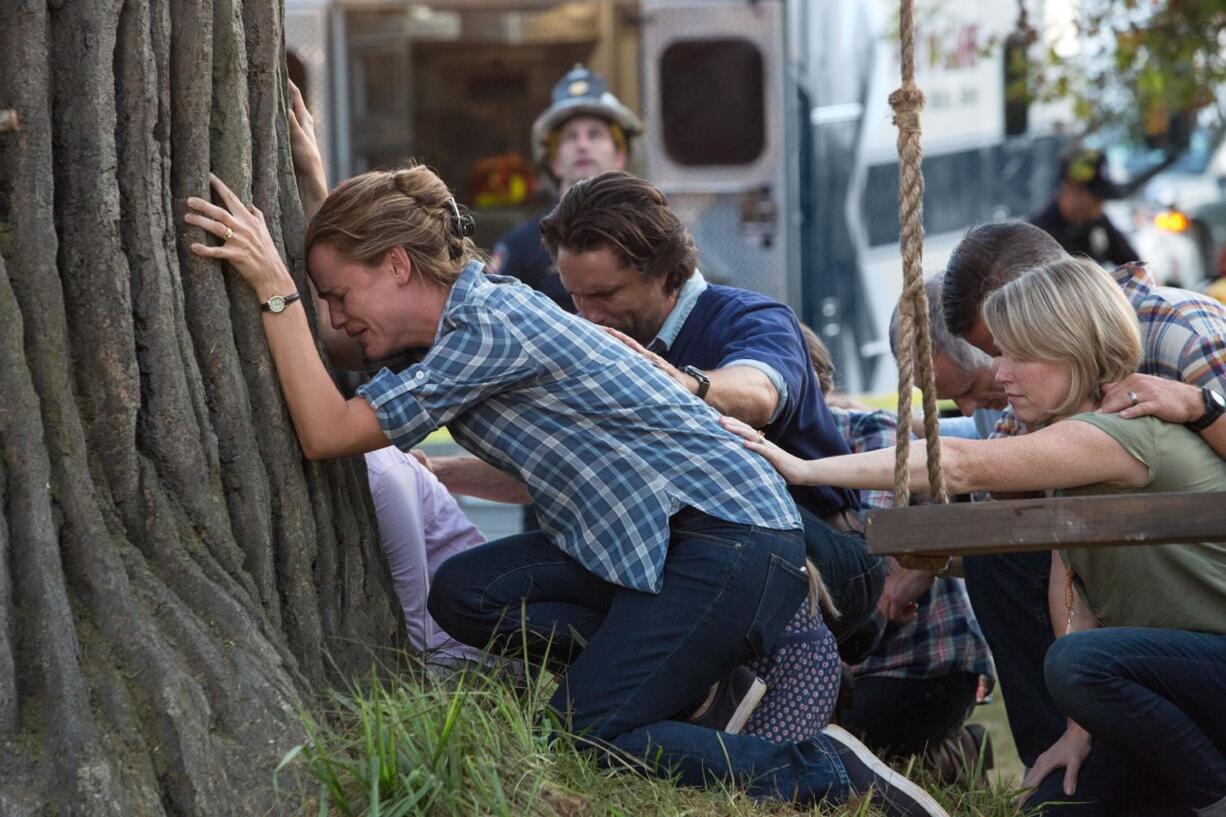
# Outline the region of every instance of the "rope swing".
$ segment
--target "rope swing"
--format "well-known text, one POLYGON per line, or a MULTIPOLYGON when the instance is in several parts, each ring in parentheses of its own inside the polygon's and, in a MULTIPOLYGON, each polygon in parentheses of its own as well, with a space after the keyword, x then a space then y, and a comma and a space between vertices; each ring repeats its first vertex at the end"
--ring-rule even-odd
POLYGON ((920 112, 924 104, 924 95, 915 81, 914 38, 914 0, 900 0, 901 87, 890 95, 889 102, 894 112, 893 121, 899 130, 898 143, 900 174, 899 193, 900 241, 903 263, 903 285, 899 305, 898 370, 898 427, 894 481, 894 507, 907 507, 910 500, 909 454, 913 387, 917 376, 923 397, 923 411, 928 473, 931 495, 938 504, 948 504, 948 496, 941 467, 928 305, 923 283, 923 179, 920 112))
MULTIPOLYGON (((899 403, 894 488, 894 509, 869 512, 866 533, 870 553, 896 556, 904 567, 934 570, 948 564, 948 556, 1047 550, 1055 548, 1109 547, 1222 541, 1226 537, 1225 492, 1154 495, 1113 495, 1026 499, 949 505, 941 467, 928 309, 922 274, 923 225, 922 220, 923 182, 920 113, 925 100, 914 79, 914 0, 900 0, 901 87, 889 96, 899 134, 901 252, 903 259, 903 287, 899 305, 899 403), (931 494, 939 505, 913 507, 903 513, 896 510, 910 505, 909 469, 911 402, 916 376, 922 391, 928 474, 931 494)), ((1019 36, 1025 44, 1031 36, 1023 2, 1019 2, 1019 36)))

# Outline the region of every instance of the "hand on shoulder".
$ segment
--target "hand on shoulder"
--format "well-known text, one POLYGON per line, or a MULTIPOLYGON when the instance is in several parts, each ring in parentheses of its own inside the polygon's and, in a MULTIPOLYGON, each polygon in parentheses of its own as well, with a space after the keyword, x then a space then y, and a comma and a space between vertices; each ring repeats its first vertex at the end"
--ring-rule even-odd
POLYGON ((1104 395, 1099 413, 1118 413, 1123 419, 1132 419, 1145 416, 1153 416, 1166 422, 1182 424, 1194 421, 1204 413, 1204 403, 1201 388, 1178 381, 1144 374, 1134 374, 1118 382, 1104 385, 1103 390, 1104 395))

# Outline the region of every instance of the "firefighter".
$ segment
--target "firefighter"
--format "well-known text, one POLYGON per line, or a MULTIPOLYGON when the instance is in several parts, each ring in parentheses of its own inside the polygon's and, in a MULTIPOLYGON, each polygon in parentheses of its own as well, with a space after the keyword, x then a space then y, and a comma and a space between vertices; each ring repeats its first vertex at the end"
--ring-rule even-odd
MULTIPOLYGON (((642 131, 642 124, 636 115, 609 91, 603 77, 578 64, 553 88, 551 105, 533 122, 532 133, 534 158, 543 175, 556 190, 559 200, 576 181, 608 171, 624 169, 629 158, 631 140, 642 131)), ((511 230, 495 246, 488 272, 513 276, 548 296, 570 313, 576 311, 571 298, 562 286, 554 263, 541 242, 539 223, 557 201, 545 210, 511 230)))

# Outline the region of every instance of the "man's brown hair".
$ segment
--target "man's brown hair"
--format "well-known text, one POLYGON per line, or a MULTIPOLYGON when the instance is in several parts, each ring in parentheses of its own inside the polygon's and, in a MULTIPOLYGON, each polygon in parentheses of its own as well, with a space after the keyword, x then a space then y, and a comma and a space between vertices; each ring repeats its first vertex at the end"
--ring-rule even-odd
POLYGON ((1029 269, 1069 258, 1057 241, 1043 230, 1026 222, 1014 221, 973 226, 965 235, 951 255, 946 267, 941 302, 945 325, 955 337, 964 337, 980 320, 983 303, 992 292, 1020 276, 1029 269))
POLYGON ((621 171, 611 171, 576 183, 540 225, 541 233, 551 254, 556 258, 561 248, 576 254, 608 248, 623 265, 634 269, 649 279, 662 279, 667 294, 678 291, 696 268, 697 254, 691 236, 671 210, 664 194, 648 182, 621 171))

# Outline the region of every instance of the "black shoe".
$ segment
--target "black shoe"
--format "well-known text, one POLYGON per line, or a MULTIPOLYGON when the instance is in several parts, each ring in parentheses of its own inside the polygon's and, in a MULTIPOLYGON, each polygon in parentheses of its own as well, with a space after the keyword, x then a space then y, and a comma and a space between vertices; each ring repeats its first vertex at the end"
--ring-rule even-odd
POLYGON ((969 744, 968 748, 972 750, 976 763, 982 758, 981 768, 984 772, 994 769, 994 753, 990 734, 985 726, 977 723, 969 723, 964 725, 962 731, 966 736, 963 741, 969 744))
POLYGON ((710 688, 706 697, 684 720, 693 724, 733 734, 739 734, 766 693, 766 685, 747 667, 739 666, 710 688))
POLYGON ((949 817, 948 813, 925 791, 900 773, 892 769, 871 752, 866 746, 841 727, 830 725, 822 732, 834 745, 848 775, 853 793, 857 795, 869 795, 874 806, 883 809, 889 817, 949 817))
POLYGON ((991 740, 985 728, 978 724, 966 724, 942 741, 929 745, 923 754, 922 762, 939 785, 962 785, 968 787, 978 782, 986 781, 986 772, 993 767, 993 754, 991 740))

